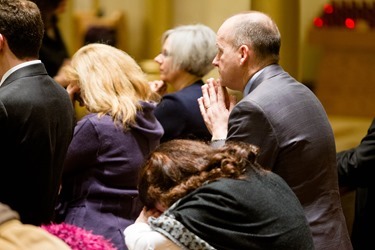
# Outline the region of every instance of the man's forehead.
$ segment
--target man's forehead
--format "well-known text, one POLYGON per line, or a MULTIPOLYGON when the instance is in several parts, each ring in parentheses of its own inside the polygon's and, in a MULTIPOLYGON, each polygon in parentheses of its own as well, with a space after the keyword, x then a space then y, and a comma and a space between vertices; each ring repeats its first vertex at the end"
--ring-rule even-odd
POLYGON ((270 18, 262 12, 253 11, 251 12, 245 13, 241 13, 233 16, 229 18, 224 22, 222 26, 224 26, 231 27, 238 24, 238 23, 249 22, 266 22, 270 21, 270 18))
POLYGON ((217 36, 217 43, 218 45, 222 45, 230 40, 231 40, 234 35, 234 31, 233 26, 230 22, 224 22, 220 28, 218 29, 217 36))

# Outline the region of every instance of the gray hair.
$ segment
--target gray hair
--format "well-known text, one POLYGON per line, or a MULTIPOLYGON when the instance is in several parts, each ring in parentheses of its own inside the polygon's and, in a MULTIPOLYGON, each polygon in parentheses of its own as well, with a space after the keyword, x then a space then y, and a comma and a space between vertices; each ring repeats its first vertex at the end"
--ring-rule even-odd
POLYGON ((194 75, 201 77, 207 74, 213 67, 212 62, 217 53, 216 42, 216 34, 212 29, 205 25, 201 24, 195 24, 193 25, 184 25, 168 30, 163 34, 162 41, 163 44, 168 37, 170 46, 170 52, 172 59, 173 69, 178 69, 186 71, 194 75))

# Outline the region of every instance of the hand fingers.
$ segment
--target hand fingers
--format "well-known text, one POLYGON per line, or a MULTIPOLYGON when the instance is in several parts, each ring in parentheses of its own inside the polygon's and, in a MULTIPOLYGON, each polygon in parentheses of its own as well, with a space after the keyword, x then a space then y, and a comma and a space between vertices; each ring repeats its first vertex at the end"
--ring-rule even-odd
POLYGON ((215 105, 217 102, 217 82, 212 78, 211 78, 207 80, 207 85, 206 83, 207 88, 209 104, 209 108, 211 105, 215 105))
POLYGON ((75 93, 79 92, 79 89, 77 85, 70 83, 71 84, 67 85, 66 90, 69 95, 71 100, 74 101, 74 97, 75 93))
POLYGON ((157 92, 159 90, 160 86, 163 86, 158 82, 160 81, 150 81, 152 82, 148 82, 150 87, 152 91, 157 92))
POLYGON ((206 109, 203 102, 203 97, 201 97, 197 99, 200 111, 203 117, 204 119, 206 115, 206 109))
POLYGON ((167 84, 163 82, 162 81, 162 86, 160 88, 158 92, 160 95, 164 95, 167 91, 167 84))
POLYGON ((204 108, 206 109, 210 107, 210 102, 209 89, 208 91, 209 86, 206 84, 201 87, 202 91, 202 98, 201 100, 204 108))
POLYGON ((197 99, 199 106, 199 107, 202 117, 209 132, 212 134, 212 125, 210 121, 209 114, 208 116, 207 110, 204 105, 203 102, 203 97, 201 97, 197 99))
POLYGON ((160 216, 160 215, 162 212, 154 208, 152 209, 146 210, 146 212, 145 212, 147 217, 156 217, 160 216))

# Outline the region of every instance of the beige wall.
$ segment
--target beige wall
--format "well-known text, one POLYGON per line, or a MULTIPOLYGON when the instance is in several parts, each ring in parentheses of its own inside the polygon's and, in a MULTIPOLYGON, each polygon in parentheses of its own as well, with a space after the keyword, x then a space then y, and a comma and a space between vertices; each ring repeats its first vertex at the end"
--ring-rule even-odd
POLYGON ((192 23, 196 23, 200 22, 209 26, 216 31, 220 26, 224 19, 238 12, 249 10, 251 5, 251 0, 230 0, 232 1, 224 0, 188 0, 190 1, 182 0, 173 0, 174 7, 173 12, 175 13, 173 21, 174 25, 178 25, 192 23))
POLYGON ((88 10, 98 6, 102 9, 104 14, 109 14, 116 10, 123 10, 125 17, 122 35, 126 41, 125 50, 138 61, 149 58, 153 58, 160 50, 160 38, 163 31, 176 25, 200 22, 207 25, 216 31, 224 19, 237 12, 252 9, 260 10, 268 13, 277 23, 280 29, 282 36, 281 59, 280 64, 295 77, 302 82, 314 81, 318 64, 320 59, 320 48, 308 43, 308 31, 312 24, 313 18, 319 14, 324 3, 329 2, 329 0, 233 0, 138 0, 68 0, 68 8, 65 14, 61 16, 60 22, 65 40, 71 53, 74 53, 74 34, 73 30, 74 24, 71 18, 74 11, 88 10))
POLYGON ((126 51, 139 60, 146 58, 153 57, 160 49, 160 39, 162 32, 177 25, 200 22, 205 24, 216 30, 217 30, 223 20, 227 17, 237 12, 250 9, 251 0, 188 0, 190 1, 182 0, 113 0, 108 1, 100 0, 69 0, 70 9, 61 17, 61 23, 63 34, 68 45, 73 44, 74 38, 72 31, 74 27, 68 20, 72 15, 73 11, 86 11, 94 8, 94 6, 99 6, 102 10, 104 14, 108 15, 116 10, 122 10, 125 15, 125 22, 127 42, 126 51))
POLYGON ((67 3, 65 13, 59 16, 59 24, 62 35, 66 44, 68 48, 69 53, 72 54, 73 52, 72 46, 73 42, 73 32, 72 28, 74 24, 73 25, 73 21, 71 17, 71 13, 73 12, 73 0, 67 0, 67 3))
POLYGON ((300 0, 300 11, 299 16, 300 24, 299 31, 301 35, 299 36, 300 51, 298 59, 298 65, 299 69, 298 78, 302 81, 307 83, 310 82, 315 81, 317 72, 317 67, 321 57, 321 50, 320 48, 309 43, 308 38, 308 33, 310 28, 312 27, 313 19, 321 13, 323 5, 329 1, 325 0, 313 0, 315 1, 307 0, 300 0))
POLYGON ((290 74, 296 78, 298 77, 298 69, 299 41, 299 0, 253 0, 252 2, 251 9, 261 11, 271 16, 277 24, 281 34, 282 44, 280 54, 280 65, 290 74))
MULTIPOLYGON (((229 5, 227 0, 188 0, 190 1, 182 0, 173 0, 173 13, 175 13, 173 17, 172 26, 194 23, 201 23, 206 25, 210 27, 216 32, 220 26, 225 19, 230 16, 236 13, 243 11, 249 10, 251 5, 251 0, 231 0, 229 5)), ((216 68, 215 68, 205 77, 206 79, 211 77, 218 78, 218 73, 216 68)))

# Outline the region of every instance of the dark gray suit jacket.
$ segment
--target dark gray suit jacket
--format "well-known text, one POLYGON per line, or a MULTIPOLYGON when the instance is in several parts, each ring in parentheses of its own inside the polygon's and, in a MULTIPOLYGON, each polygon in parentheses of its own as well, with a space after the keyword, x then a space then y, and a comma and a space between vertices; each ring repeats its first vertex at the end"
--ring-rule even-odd
POLYGON ((339 178, 339 185, 344 187, 356 188, 355 207, 355 212, 351 236, 354 249, 373 249, 373 236, 372 229, 375 223, 375 207, 374 203, 375 193, 374 185, 375 159, 375 118, 371 124, 366 135, 365 136, 357 147, 353 148, 337 153, 337 163, 339 178))
POLYGON ((300 200, 311 228, 316 249, 350 249, 351 245, 340 201, 337 177, 335 143, 332 129, 324 109, 314 94, 305 86, 298 82, 283 70, 280 66, 275 64, 266 67, 254 82, 249 93, 235 106, 230 115, 227 140, 245 141, 260 147, 259 163, 263 166, 280 175, 288 184, 300 200))
POLYGON ((65 89, 48 76, 44 65, 39 63, 22 68, 12 73, 5 81, 0 88, 0 157, 1 161, 0 176, 0 201, 6 204, 19 213, 23 223, 38 225, 49 222, 52 218, 56 199, 59 187, 63 164, 67 149, 72 137, 74 126, 74 110, 69 97, 65 89))

